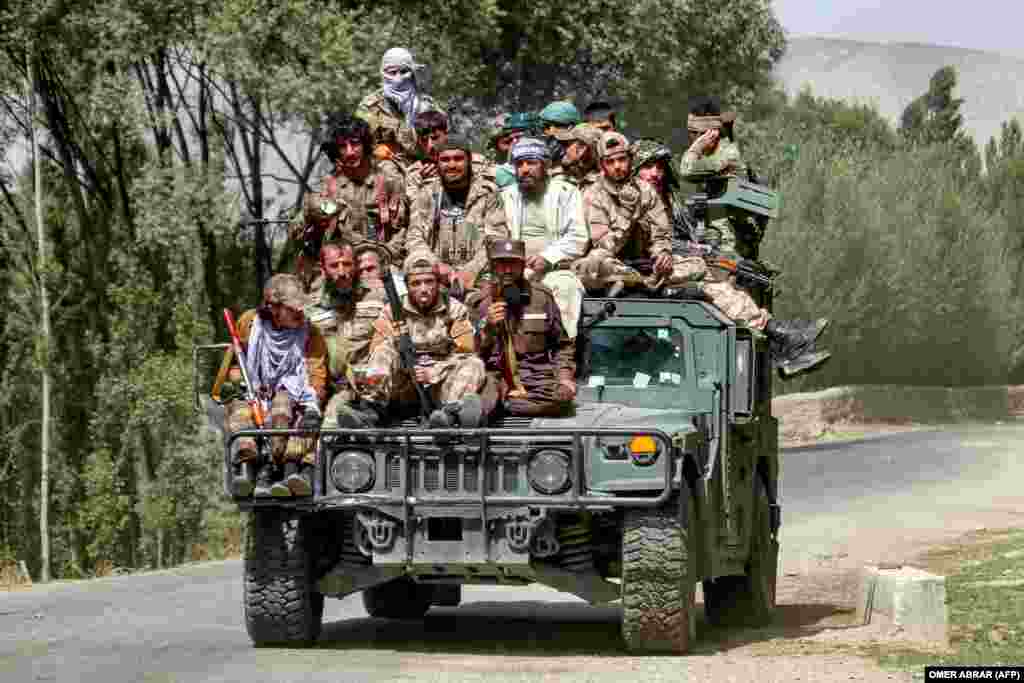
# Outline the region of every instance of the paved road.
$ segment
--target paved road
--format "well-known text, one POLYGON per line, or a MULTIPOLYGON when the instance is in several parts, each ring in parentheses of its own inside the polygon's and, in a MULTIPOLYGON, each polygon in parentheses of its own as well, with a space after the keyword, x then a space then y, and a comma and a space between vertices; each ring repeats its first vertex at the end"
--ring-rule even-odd
MULTIPOLYGON (((91 683, 187 681, 540 680, 687 680, 686 671, 698 677, 703 666, 727 663, 728 679, 765 680, 763 658, 731 659, 727 649, 688 659, 626 657, 619 639, 616 608, 589 608, 570 596, 545 589, 469 588, 460 609, 434 609, 423 623, 387 622, 366 618, 358 594, 342 601, 328 600, 320 646, 309 651, 255 650, 245 635, 241 611, 240 561, 229 561, 142 575, 36 587, 30 591, 0 594, 0 681, 82 681, 91 683)), ((783 453, 783 488, 785 522, 783 566, 809 563, 869 529, 904 524, 920 532, 949 532, 970 508, 976 515, 1024 513, 1024 499, 1014 487, 1024 469, 1024 423, 901 434, 852 444, 796 449, 783 453)), ((822 679, 842 664, 822 660, 822 679)))

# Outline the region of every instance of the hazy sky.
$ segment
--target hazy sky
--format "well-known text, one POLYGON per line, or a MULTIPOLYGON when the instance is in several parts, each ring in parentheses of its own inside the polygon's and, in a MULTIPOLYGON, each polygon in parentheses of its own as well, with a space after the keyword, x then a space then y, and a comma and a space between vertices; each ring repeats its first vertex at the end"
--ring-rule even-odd
POLYGON ((775 11, 784 28, 793 35, 820 35, 879 42, 916 42, 1002 52, 1024 57, 1024 0, 975 0, 967 3, 942 0, 773 0, 775 11))

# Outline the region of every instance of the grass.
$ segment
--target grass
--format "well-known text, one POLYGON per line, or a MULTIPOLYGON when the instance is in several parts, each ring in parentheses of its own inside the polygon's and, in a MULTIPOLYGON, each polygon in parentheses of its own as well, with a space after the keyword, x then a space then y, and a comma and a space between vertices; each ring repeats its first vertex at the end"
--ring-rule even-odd
POLYGON ((1024 529, 1007 531, 981 531, 956 546, 933 551, 922 558, 928 570, 946 575, 946 597, 949 620, 950 647, 947 653, 925 653, 888 647, 876 650, 874 654, 882 666, 921 672, 926 665, 1020 665, 1024 660, 1024 529))

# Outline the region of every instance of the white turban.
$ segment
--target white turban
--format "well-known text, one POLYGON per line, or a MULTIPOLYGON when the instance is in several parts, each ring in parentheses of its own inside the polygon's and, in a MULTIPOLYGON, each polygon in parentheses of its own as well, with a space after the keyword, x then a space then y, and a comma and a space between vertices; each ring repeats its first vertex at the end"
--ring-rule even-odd
POLYGON ((396 104, 406 118, 407 123, 412 127, 416 113, 417 87, 415 77, 415 71, 424 68, 419 64, 415 62, 410 51, 400 47, 392 47, 385 52, 382 59, 381 70, 382 84, 385 96, 396 104), (391 76, 384 71, 391 67, 399 67, 409 70, 405 73, 391 76))

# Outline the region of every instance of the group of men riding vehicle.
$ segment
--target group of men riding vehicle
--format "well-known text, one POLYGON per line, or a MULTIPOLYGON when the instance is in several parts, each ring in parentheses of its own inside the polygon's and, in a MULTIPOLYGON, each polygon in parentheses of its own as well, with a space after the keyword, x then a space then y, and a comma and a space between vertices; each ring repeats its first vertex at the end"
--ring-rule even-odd
POLYGON ((731 181, 751 181, 734 138, 735 116, 709 97, 695 98, 686 121, 691 143, 676 168, 669 147, 649 138, 630 141, 617 129, 614 110, 602 102, 588 107, 583 118, 571 102, 553 102, 537 114, 513 113, 496 118, 488 144, 490 159, 474 151, 470 141, 449 129, 448 117, 416 85, 417 65, 407 49, 391 48, 381 61, 382 88, 363 99, 354 115, 333 117, 320 149, 334 167, 306 197, 290 229, 290 245, 297 254, 294 272, 274 274, 265 285, 262 304, 229 323, 236 341, 224 358, 213 395, 224 407, 227 433, 262 427, 303 429, 309 436, 272 436, 263 451, 252 437, 234 440, 234 496, 302 497, 311 495, 316 431, 322 428, 368 428, 419 412, 426 427, 475 429, 500 415, 549 417, 572 414, 577 388, 577 342, 583 297, 697 298, 709 302, 729 318, 768 337, 775 367, 785 378, 820 367, 830 356, 814 344, 829 322, 773 319, 763 285, 772 275, 756 258, 766 221, 733 211, 703 216, 706 203, 677 200, 680 178, 700 184, 710 198, 727 190, 731 181))

